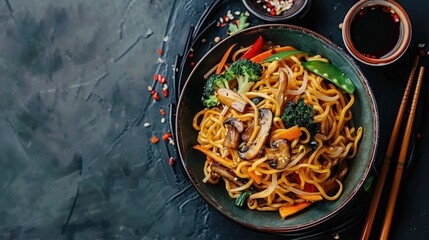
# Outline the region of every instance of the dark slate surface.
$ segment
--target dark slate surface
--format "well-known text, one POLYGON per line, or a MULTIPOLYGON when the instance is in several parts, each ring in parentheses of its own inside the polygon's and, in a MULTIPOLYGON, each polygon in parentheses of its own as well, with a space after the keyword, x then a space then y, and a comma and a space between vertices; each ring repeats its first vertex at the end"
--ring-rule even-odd
MULTIPOLYGON (((169 131, 169 118, 161 124, 160 108, 168 112, 175 97, 173 65, 177 54, 181 54, 191 25, 196 23, 210 1, 137 0, 89 1, 44 0, 32 1, 2 0, 0 6, 0 143, 0 239, 230 239, 234 238, 257 239, 274 239, 280 237, 248 230, 226 219, 202 201, 187 179, 178 159, 173 167, 169 165, 169 155, 177 158, 174 146, 162 140, 156 144, 150 144, 150 138, 155 135, 161 138, 164 132, 169 131), (154 73, 167 76, 170 94, 167 98, 162 96, 162 84, 153 80, 154 73), (147 90, 150 85, 161 95, 160 101, 154 101, 147 90), (156 49, 163 49, 163 54, 159 55, 156 49)), ((424 84, 420 107, 425 110, 417 123, 421 137, 417 144, 414 165, 406 173, 395 214, 391 236, 395 239, 426 239, 429 235, 426 182, 429 152, 424 148, 428 143, 429 128, 425 126, 428 103, 428 85, 424 84)), ((380 112, 381 131, 379 153, 374 169, 379 170, 410 67, 413 51, 410 50, 398 63, 385 68, 361 67, 370 82, 377 99, 380 112)), ((339 25, 348 9, 355 1, 314 1, 306 17, 293 23, 318 31, 343 47, 339 25)), ((414 28, 413 46, 421 42, 429 42, 429 30, 427 26, 429 2, 400 0, 400 4, 408 11, 414 28)), ((336 232, 346 239, 358 238, 363 219, 359 218, 354 227, 337 229, 331 228, 335 221, 321 228, 321 238, 330 239, 336 232)), ((240 1, 227 1, 209 20, 214 20, 228 10, 244 10, 240 1)), ((213 35, 225 36, 225 30, 213 27, 206 33, 212 45, 213 35)), ((366 210, 370 196, 364 192, 356 205, 366 210)), ((373 236, 377 236, 383 210, 381 205, 373 236)), ((252 24, 260 23, 257 19, 250 17, 252 24)), ((294 237, 312 237, 304 234, 294 237)))

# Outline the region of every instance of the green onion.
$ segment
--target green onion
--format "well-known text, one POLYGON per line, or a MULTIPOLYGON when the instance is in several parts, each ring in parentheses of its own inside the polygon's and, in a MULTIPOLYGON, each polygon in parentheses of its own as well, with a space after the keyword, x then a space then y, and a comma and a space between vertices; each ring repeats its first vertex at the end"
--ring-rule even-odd
POLYGON ((235 205, 239 207, 244 207, 245 203, 246 203, 248 198, 251 194, 249 191, 245 191, 241 192, 239 196, 236 198, 235 205))

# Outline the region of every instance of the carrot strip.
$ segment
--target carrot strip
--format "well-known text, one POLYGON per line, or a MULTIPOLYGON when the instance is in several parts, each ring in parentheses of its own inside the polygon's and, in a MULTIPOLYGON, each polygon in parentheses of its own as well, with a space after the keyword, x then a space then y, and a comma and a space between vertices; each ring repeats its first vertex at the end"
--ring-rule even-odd
POLYGON ((300 198, 308 201, 319 201, 323 200, 323 197, 320 195, 296 195, 300 198))
POLYGON ((302 203, 297 203, 293 205, 289 205, 283 206, 279 208, 279 212, 282 218, 283 219, 284 219, 288 216, 292 215, 298 212, 311 205, 313 203, 311 202, 300 202, 302 203))
POLYGON ((233 44, 225 53, 222 59, 217 68, 215 73, 218 74, 220 74, 222 71, 229 56, 229 55, 234 47, 237 45, 235 44, 233 44))
POLYGON ((222 158, 224 157, 219 156, 213 152, 208 149, 201 146, 202 145, 197 145, 193 147, 193 148, 200 151, 217 162, 228 168, 233 168, 234 166, 234 165, 233 161, 227 158, 222 158))
POLYGON ((250 176, 254 181, 255 182, 258 184, 260 184, 262 181, 261 177, 258 175, 253 171, 248 171, 248 172, 250 176))
POLYGON ((250 59, 250 60, 254 62, 259 63, 266 59, 268 57, 279 52, 294 50, 296 50, 296 49, 290 46, 283 46, 285 47, 281 47, 269 50, 261 53, 250 59))
POLYGON ((273 134, 270 139, 271 139, 270 142, 273 142, 279 139, 285 139, 289 141, 291 141, 298 138, 303 134, 298 126, 293 126, 293 127, 286 129, 278 129, 273 132, 273 134))

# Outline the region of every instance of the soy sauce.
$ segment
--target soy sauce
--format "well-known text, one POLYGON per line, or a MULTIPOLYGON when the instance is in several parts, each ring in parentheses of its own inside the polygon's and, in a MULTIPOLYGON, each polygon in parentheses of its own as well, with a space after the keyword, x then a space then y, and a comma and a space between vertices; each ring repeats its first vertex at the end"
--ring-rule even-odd
POLYGON ((374 58, 381 58, 395 48, 400 36, 400 23, 399 18, 395 12, 389 7, 378 5, 373 5, 362 8, 352 21, 350 29, 351 39, 357 51, 367 57, 374 58))

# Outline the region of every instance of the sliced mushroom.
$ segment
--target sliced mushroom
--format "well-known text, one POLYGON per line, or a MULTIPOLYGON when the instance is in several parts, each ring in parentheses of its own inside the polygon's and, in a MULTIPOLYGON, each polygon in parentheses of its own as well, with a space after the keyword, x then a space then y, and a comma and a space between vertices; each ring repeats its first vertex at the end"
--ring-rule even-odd
POLYGON ((231 107, 240 112, 244 112, 245 108, 247 104, 245 100, 237 93, 229 89, 223 88, 221 88, 217 90, 217 97, 219 101, 223 104, 231 107))
POLYGON ((281 170, 285 168, 290 161, 291 159, 291 154, 290 145, 289 145, 287 140, 283 139, 278 139, 273 143, 271 148, 266 148, 265 151, 268 161, 269 159, 270 166, 276 169, 281 170))
POLYGON ((253 141, 248 147, 245 145, 241 147, 238 151, 239 157, 245 160, 249 160, 254 158, 258 156, 262 151, 269 134, 272 125, 273 115, 270 109, 263 108, 259 110, 259 120, 258 118, 260 128, 256 137, 253 141))
POLYGON ((224 124, 227 130, 223 144, 226 148, 227 147, 234 149, 237 149, 239 145, 240 138, 240 134, 244 131, 244 126, 242 122, 236 118, 230 117, 224 121, 224 124))
POLYGON ((244 142, 248 142, 254 130, 254 122, 253 122, 245 129, 244 130, 244 131, 241 136, 242 141, 244 142))
POLYGON ((240 180, 232 170, 223 166, 217 164, 213 164, 212 166, 211 164, 211 170, 231 182, 238 186, 243 186, 245 183, 241 181, 240 180))

